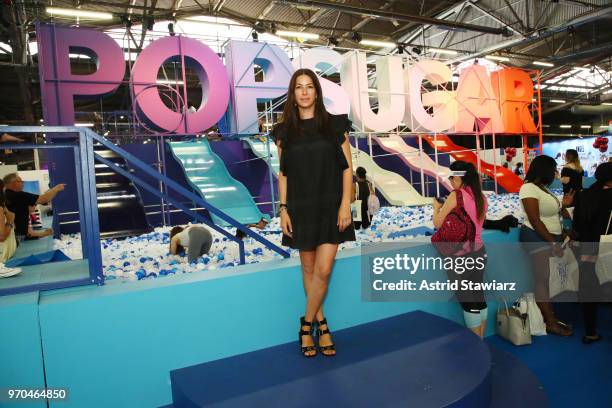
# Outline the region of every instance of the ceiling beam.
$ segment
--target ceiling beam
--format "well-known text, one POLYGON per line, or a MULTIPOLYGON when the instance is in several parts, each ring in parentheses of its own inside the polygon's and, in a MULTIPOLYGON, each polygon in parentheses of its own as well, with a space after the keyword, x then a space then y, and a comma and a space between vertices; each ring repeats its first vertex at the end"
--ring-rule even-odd
POLYGON ((218 0, 214 7, 213 8, 213 14, 215 14, 219 13, 222 8, 226 2, 226 0, 218 0))
POLYGON ((267 15, 274 7, 275 5, 273 1, 271 0, 270 0, 268 4, 265 8, 257 17, 257 19, 264 19, 267 15))
MULTIPOLYGON (((354 31, 360 30, 364 26, 374 18, 371 17, 366 17, 359 21, 358 23, 351 27, 351 31, 344 34, 343 33, 343 38, 348 38, 349 34, 354 31)), ((381 5, 379 9, 380 10, 385 10, 392 6, 396 1, 397 0, 390 0, 381 5)), ((342 11, 338 10, 339 13, 338 18, 339 18, 342 12, 342 11)), ((392 37, 387 37, 390 38, 392 37)))
MULTIPOLYGON (((520 36, 525 37, 525 34, 514 28, 500 18, 491 11, 476 3, 468 0, 466 4, 483 14, 487 16, 520 36)), ((509 3, 505 0, 506 3, 511 9, 518 20, 518 18, 514 12, 514 11, 509 3)))
POLYGON ((171 8, 173 12, 172 15, 173 18, 175 16, 177 11, 179 10, 183 1, 184 0, 174 0, 173 4, 171 8))
MULTIPOLYGON (((437 19, 445 19, 451 16, 456 13, 461 13, 464 9, 467 2, 463 1, 448 9, 441 12, 437 15, 437 19)), ((402 41, 407 43, 412 41, 420 36, 423 32, 425 30, 432 27, 431 25, 424 25, 418 29, 413 31, 405 36, 405 37, 402 41)))
MULTIPOLYGON (((87 0, 81 0, 81 4, 87 4, 98 5, 116 8, 125 9, 127 6, 131 9, 141 10, 146 11, 146 10, 163 12, 170 13, 171 11, 167 8, 149 7, 145 5, 141 5, 131 4, 127 5, 124 3, 115 3, 107 1, 87 0)), ((132 3, 136 3, 133 0, 132 3)))
MULTIPOLYGON (((219 15, 225 17, 232 19, 254 28, 255 24, 258 22, 267 26, 274 24, 278 27, 281 25, 298 29, 303 26, 303 22, 297 22, 285 21, 280 23, 276 20, 259 19, 237 13, 226 8, 221 11, 219 15)), ((345 32, 351 32, 352 28, 343 28, 332 26, 312 24, 308 27, 319 30, 333 30, 344 33, 345 32)), ((192 12, 182 11, 177 14, 177 19, 184 18, 196 15, 201 15, 201 12, 192 12)), ((376 35, 380 35, 380 33, 360 31, 360 33, 374 36, 376 35)))
POLYGON ((539 31, 526 38, 517 38, 492 45, 476 52, 458 57, 452 60, 452 62, 459 62, 467 60, 491 53, 500 50, 518 47, 520 51, 528 51, 538 46, 545 38, 557 33, 566 31, 571 27, 576 27, 608 16, 612 14, 612 5, 608 7, 587 13, 581 16, 575 18, 569 21, 564 21, 555 26, 539 31))
POLYGON ((394 21, 412 22, 440 27, 444 28, 474 31, 490 34, 503 35, 508 35, 510 31, 506 28, 496 28, 471 24, 454 22, 415 15, 373 9, 343 4, 331 3, 315 0, 274 0, 278 4, 301 5, 324 8, 343 12, 345 13, 378 19, 394 21))

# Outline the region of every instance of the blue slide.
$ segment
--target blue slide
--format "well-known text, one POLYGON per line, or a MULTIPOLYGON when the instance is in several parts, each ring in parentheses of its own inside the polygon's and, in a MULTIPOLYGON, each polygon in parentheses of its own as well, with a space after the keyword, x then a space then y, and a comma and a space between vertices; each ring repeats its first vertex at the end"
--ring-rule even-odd
MULTIPOLYGON (((176 159, 182 166, 187 179, 193 188, 209 203, 238 221, 244 224, 256 223, 264 216, 259 210, 246 187, 230 175, 222 159, 211 150, 209 143, 205 138, 192 142, 169 142, 169 147, 176 159)), ((211 214, 214 222, 221 226, 229 226, 226 222, 211 214)))
MULTIPOLYGON (((242 139, 247 142, 255 155, 263 160, 268 164, 268 152, 267 141, 266 136, 258 136, 253 136, 242 139)), ((273 170, 274 175, 278 178, 279 170, 279 161, 278 150, 276 145, 271 139, 270 142, 269 149, 270 155, 270 160, 269 162, 273 170)))

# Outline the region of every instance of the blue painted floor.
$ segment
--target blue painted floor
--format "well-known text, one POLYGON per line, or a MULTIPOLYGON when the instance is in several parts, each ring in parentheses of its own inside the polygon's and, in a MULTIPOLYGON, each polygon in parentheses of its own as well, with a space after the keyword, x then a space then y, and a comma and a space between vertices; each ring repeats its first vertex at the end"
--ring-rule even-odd
POLYGON ((499 349, 507 351, 526 364, 541 382, 548 397, 551 408, 600 407, 612 407, 612 308, 608 306, 599 308, 599 332, 604 336, 600 342, 584 346, 581 342, 583 332, 582 317, 578 304, 556 304, 557 317, 574 324, 575 334, 571 337, 548 336, 534 337, 532 345, 517 347, 496 336, 487 337, 487 342, 499 349))

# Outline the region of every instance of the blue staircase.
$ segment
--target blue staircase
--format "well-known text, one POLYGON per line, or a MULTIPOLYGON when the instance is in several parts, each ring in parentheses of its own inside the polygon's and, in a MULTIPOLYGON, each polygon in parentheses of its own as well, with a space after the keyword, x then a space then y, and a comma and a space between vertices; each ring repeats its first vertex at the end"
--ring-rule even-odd
POLYGON ((509 354, 492 348, 463 327, 451 321, 421 311, 417 311, 337 331, 333 334, 339 350, 337 356, 330 358, 319 356, 313 359, 306 359, 299 354, 298 341, 273 347, 249 353, 171 371, 173 407, 309 407, 473 407, 547 406, 547 400, 536 377, 523 365, 509 354))
MULTIPOLYGON (((119 238, 144 234, 153 231, 147 219, 140 192, 137 187, 127 178, 111 170, 105 164, 95 163, 96 190, 101 238, 119 238)), ((101 145, 95 145, 94 149, 95 153, 129 172, 130 171, 124 159, 119 155, 101 145)))
MULTIPOLYGON (((230 175, 222 160, 211 149, 207 139, 190 142, 170 142, 169 147, 176 160, 182 165, 187 179, 195 191, 199 192, 202 197, 212 205, 243 224, 257 223, 264 216, 259 210, 246 187, 230 175)), ((229 226, 229 224, 212 213, 212 218, 216 225, 229 226)))

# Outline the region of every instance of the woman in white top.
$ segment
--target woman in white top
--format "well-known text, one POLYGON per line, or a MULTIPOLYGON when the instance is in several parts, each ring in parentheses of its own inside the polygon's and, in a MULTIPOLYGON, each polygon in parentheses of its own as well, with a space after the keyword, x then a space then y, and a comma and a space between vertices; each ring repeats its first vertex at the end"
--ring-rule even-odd
POLYGON ((212 244, 212 235, 208 229, 202 226, 196 226, 192 225, 185 228, 178 226, 173 227, 170 233, 170 253, 174 255, 180 254, 186 252, 188 257, 188 262, 193 262, 203 255, 208 253, 212 244))
MULTIPOLYGON (((548 188, 558 175, 555 160, 551 157, 542 155, 535 158, 531 164, 525 178, 525 184, 520 188, 519 197, 527 219, 521 228, 519 238, 521 242, 526 243, 525 247, 530 256, 534 278, 536 300, 544 318, 549 333, 565 336, 569 336, 573 333, 570 327, 556 318, 548 293, 549 271, 549 257, 554 256, 562 256, 563 252, 561 245, 564 235, 560 219, 562 213, 569 217, 564 205, 559 200, 548 188)), ((571 202, 571 197, 566 197, 563 202, 571 202)))

